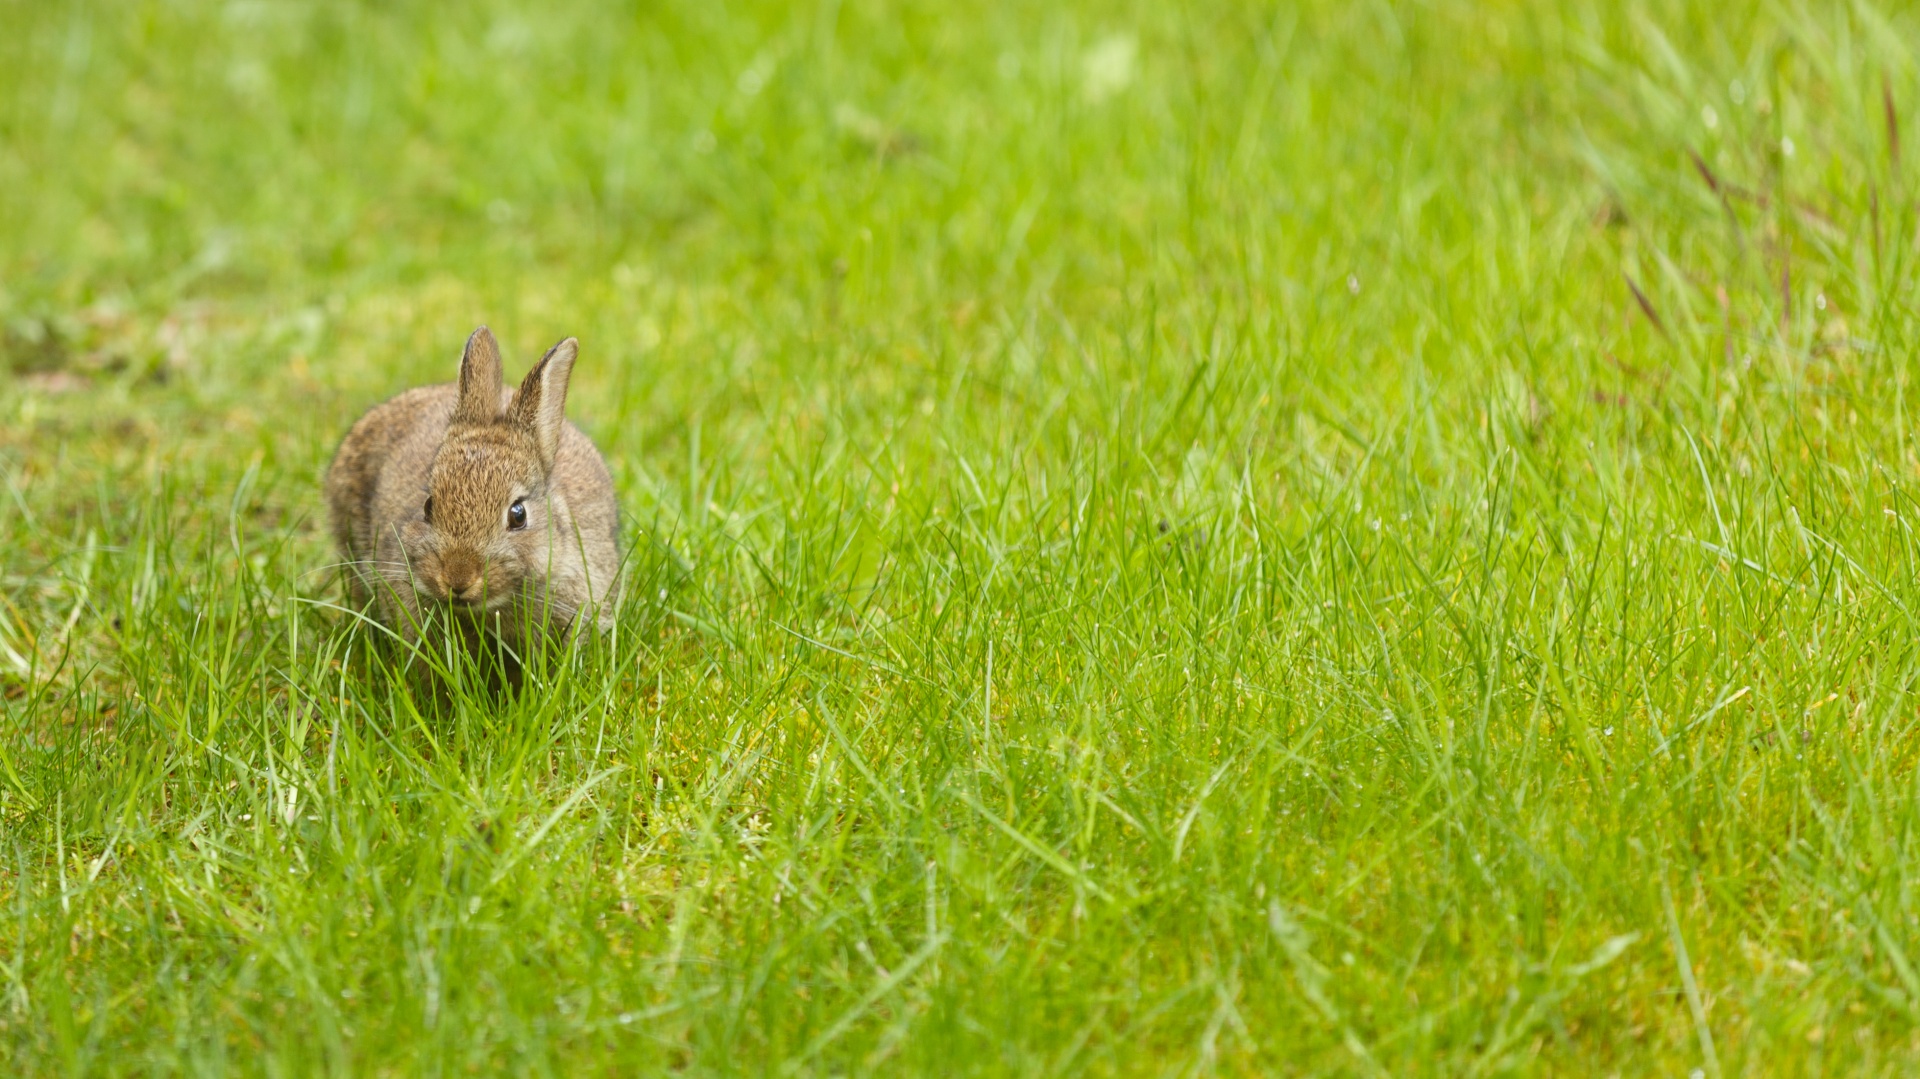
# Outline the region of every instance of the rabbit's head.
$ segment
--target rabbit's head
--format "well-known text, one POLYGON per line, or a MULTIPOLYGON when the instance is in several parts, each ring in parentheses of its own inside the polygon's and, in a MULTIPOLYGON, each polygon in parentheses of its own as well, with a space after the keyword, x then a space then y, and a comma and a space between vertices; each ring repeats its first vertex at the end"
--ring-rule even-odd
POLYGON ((564 425, 564 404, 578 341, 568 337, 548 351, 526 376, 509 404, 505 405, 499 345, 484 326, 469 336, 460 366, 457 402, 444 440, 434 458, 419 515, 400 531, 417 594, 424 600, 479 614, 498 611, 547 577, 558 546, 570 538, 555 535, 556 522, 568 519, 552 476, 564 425))

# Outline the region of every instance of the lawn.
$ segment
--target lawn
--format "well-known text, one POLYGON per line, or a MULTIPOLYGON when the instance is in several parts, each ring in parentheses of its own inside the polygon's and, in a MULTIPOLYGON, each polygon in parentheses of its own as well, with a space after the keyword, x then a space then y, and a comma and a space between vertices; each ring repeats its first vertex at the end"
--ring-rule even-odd
POLYGON ((436 1074, 1909 1074, 1920 1065, 1920 452, 1907 390, 1920 394, 1920 16, 1869 2, 1116 4, 427 4, 0 1, 0 1072, 49 1073, 436 1074), (568 411, 608 456, 627 522, 617 630, 549 658, 518 695, 422 692, 385 638, 341 608, 319 479, 346 426, 391 392, 452 377, 465 335, 484 322, 501 337, 511 379, 561 336, 582 341, 568 411))

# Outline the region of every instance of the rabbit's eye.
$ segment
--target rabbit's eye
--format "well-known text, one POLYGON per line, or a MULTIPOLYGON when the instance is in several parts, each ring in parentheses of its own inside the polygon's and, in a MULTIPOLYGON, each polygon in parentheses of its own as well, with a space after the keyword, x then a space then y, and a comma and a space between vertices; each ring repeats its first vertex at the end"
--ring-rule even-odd
POLYGON ((433 512, 433 501, 430 495, 425 501, 423 508, 423 515, 425 520, 428 524, 432 524, 433 512))
POLYGON ((523 501, 517 499, 510 507, 508 511, 508 526, 510 530, 520 530, 525 528, 527 524, 527 513, 523 501))

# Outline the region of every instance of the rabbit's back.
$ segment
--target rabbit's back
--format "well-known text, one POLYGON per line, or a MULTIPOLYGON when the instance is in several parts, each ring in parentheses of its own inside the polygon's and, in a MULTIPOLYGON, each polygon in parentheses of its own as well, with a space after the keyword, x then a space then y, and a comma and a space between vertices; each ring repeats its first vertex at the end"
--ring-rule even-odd
POLYGON ((564 498, 570 521, 564 523, 570 534, 563 542, 568 542, 576 534, 585 579, 573 583, 568 601, 576 607, 591 604, 597 608, 599 625, 604 629, 611 625, 619 568, 619 512, 611 475, 602 455, 589 437, 569 422, 564 425, 550 480, 564 498))

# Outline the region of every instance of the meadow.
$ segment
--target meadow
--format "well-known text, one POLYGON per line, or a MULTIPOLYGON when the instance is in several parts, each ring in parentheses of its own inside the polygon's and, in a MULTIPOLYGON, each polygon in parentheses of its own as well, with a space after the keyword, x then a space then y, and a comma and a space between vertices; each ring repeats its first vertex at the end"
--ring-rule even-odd
POLYGON ((1920 449, 1913 440, 1920 212, 1920 18, 1903 4, 1666 2, 920 3, 399 4, 182 0, 0 0, 0 1070, 10 1074, 1911 1074, 1920 1064, 1920 449), (402 387, 452 378, 464 336, 484 322, 501 337, 511 379, 563 335, 582 341, 568 412, 608 456, 628 522, 618 628, 535 669, 521 693, 422 698, 379 633, 342 608, 318 481, 338 438, 363 410, 402 387))

